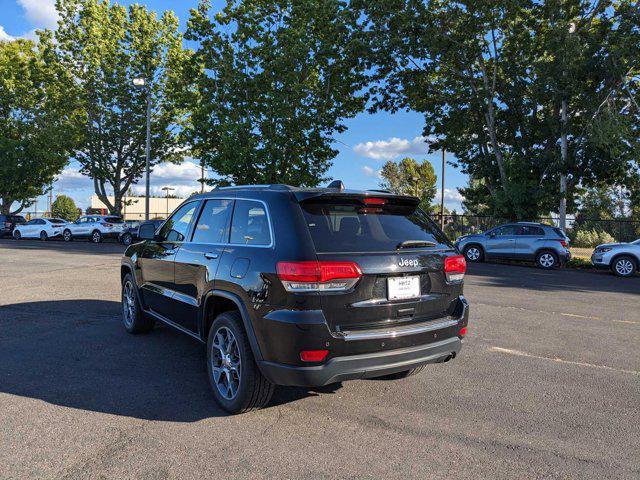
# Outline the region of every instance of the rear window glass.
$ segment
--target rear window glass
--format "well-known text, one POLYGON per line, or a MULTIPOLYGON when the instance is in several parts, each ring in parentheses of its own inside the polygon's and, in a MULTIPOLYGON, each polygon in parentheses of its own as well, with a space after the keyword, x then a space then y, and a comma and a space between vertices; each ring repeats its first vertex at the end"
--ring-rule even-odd
POLYGON ((120 223, 124 223, 124 221, 122 218, 118 217, 105 217, 105 219, 104 220, 109 223, 120 224, 120 223))
POLYGON ((51 218, 50 220, 49 218, 49 222, 53 224, 63 224, 68 223, 64 220, 55 218, 51 218))
POLYGON ((450 247, 450 243, 434 222, 422 210, 406 205, 385 205, 381 207, 364 206, 358 199, 348 203, 344 201, 338 202, 303 202, 301 206, 317 252, 323 253, 396 251, 402 242, 413 241, 433 242, 440 247, 450 247))

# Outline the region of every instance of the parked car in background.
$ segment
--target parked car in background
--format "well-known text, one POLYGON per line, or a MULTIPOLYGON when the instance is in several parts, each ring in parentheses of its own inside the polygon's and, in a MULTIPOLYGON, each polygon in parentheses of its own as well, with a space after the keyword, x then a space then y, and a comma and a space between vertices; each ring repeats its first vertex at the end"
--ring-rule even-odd
POLYGON ((591 259, 593 265, 600 268, 610 268, 614 274, 623 277, 630 277, 640 270, 640 239, 630 243, 611 243, 598 245, 593 252, 591 259))
POLYGON ((539 267, 547 269, 555 268, 568 261, 571 257, 569 249, 569 240, 566 234, 559 228, 535 222, 517 222, 496 227, 483 233, 461 236, 456 241, 456 246, 469 262, 479 262, 485 260, 499 259, 529 261, 535 262, 539 267))
POLYGON ((51 238, 62 236, 63 231, 68 223, 66 220, 57 218, 37 218, 16 226, 13 231, 13 237, 17 240, 24 238, 41 238, 39 239, 45 241, 51 238))
POLYGON ((76 238, 86 238, 95 243, 99 243, 106 238, 118 238, 126 225, 121 217, 105 215, 86 215, 78 218, 75 222, 67 224, 63 232, 63 240, 70 241, 76 238))
POLYGON ((139 240, 139 228, 142 224, 149 223, 153 224, 156 231, 162 224, 164 220, 150 220, 148 221, 126 221, 126 226, 124 230, 119 234, 119 239, 120 243, 127 246, 134 242, 139 240))
POLYGON ((7 235, 11 235, 15 228, 15 227, 26 223, 25 217, 18 215, 0 215, 0 238, 7 235))
POLYGON ((341 187, 303 188, 276 185, 266 186, 221 188, 187 199, 157 231, 147 224, 140 227, 141 242, 128 246, 121 263, 123 324, 130 333, 150 332, 156 320, 167 324, 207 345, 208 374, 215 400, 227 411, 236 413, 266 406, 276 385, 319 386, 352 379, 383 377, 401 378, 420 372, 426 365, 449 361, 459 354, 466 331, 469 312, 462 288, 467 263, 429 216, 418 208, 418 198, 379 192, 346 190, 341 187))

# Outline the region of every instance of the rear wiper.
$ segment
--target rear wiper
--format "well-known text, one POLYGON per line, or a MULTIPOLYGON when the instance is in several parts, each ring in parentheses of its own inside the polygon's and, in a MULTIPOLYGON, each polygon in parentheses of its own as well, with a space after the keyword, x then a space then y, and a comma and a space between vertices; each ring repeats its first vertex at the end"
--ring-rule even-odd
POLYGON ((396 247, 396 249, 411 248, 428 247, 432 247, 436 246, 436 243, 430 241, 420 240, 409 240, 399 243, 396 247))

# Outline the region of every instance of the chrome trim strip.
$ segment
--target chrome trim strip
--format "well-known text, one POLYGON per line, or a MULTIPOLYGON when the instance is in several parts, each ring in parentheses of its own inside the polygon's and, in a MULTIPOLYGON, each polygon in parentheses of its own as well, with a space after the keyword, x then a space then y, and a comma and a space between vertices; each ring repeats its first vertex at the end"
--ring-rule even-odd
POLYGON ((149 314, 158 320, 180 331, 189 335, 197 340, 202 342, 201 338, 195 333, 170 320, 158 313, 151 310, 145 310, 145 313, 149 314))
POLYGON ((198 307, 198 302, 195 298, 180 292, 175 291, 172 298, 195 307, 198 307))
POLYGON ((375 339, 394 338, 404 336, 417 334, 447 328, 458 324, 459 319, 450 319, 448 320, 409 327, 398 327, 397 329, 389 330, 372 330, 359 332, 355 331, 344 331, 339 334, 345 341, 370 340, 375 339))
POLYGON ((375 298, 358 302, 351 304, 352 307, 365 307, 385 305, 399 305, 427 301, 435 300, 444 296, 444 294, 426 294, 418 297, 402 299, 390 300, 386 298, 375 298))

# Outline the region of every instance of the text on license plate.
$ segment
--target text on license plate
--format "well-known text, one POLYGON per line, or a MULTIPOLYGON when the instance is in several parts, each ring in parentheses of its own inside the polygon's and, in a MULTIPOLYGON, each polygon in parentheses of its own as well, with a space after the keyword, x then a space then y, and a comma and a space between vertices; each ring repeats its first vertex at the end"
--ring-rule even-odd
POLYGON ((394 277, 388 278, 388 300, 411 298, 420 297, 420 276, 406 276, 404 277, 394 277))

